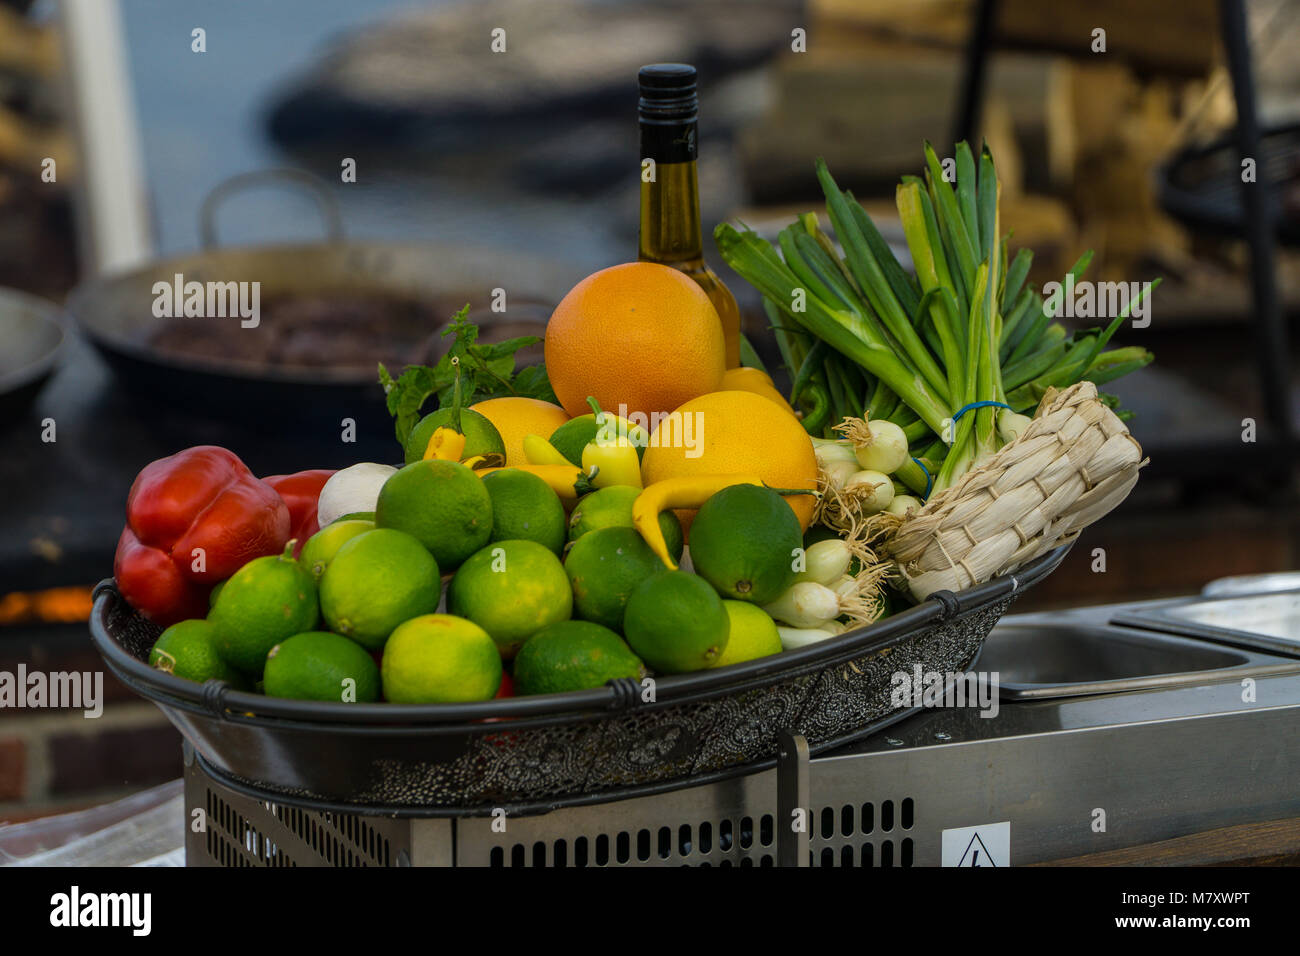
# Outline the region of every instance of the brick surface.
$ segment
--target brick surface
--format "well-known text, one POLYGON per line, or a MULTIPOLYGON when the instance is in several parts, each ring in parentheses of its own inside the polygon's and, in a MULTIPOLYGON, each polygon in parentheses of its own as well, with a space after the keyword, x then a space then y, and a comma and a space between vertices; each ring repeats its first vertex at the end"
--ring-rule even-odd
POLYGON ((107 730, 101 733, 68 733, 52 737, 48 743, 51 766, 50 795, 61 796, 116 787, 144 787, 180 777, 182 770, 181 737, 170 724, 107 730))
MULTIPOLYGON (((24 664, 29 672, 35 670, 46 672, 103 672, 103 705, 140 700, 138 696, 115 679, 91 643, 85 625, 44 625, 40 626, 17 626, 0 630, 0 671, 16 674, 19 663, 24 664)), ((0 720, 32 713, 24 709, 0 709, 0 720)))
POLYGON ((26 754, 24 741, 16 738, 0 739, 0 802, 12 800, 20 800, 26 795, 26 754))

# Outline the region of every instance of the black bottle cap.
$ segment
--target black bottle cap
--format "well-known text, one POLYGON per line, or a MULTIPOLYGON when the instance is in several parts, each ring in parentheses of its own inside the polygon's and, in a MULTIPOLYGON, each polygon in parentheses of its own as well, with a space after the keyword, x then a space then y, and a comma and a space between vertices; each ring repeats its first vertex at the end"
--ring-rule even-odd
POLYGON ((678 63, 658 63, 641 67, 638 74, 640 97, 638 107, 641 120, 662 123, 692 121, 697 118, 698 110, 696 71, 692 65, 678 63))

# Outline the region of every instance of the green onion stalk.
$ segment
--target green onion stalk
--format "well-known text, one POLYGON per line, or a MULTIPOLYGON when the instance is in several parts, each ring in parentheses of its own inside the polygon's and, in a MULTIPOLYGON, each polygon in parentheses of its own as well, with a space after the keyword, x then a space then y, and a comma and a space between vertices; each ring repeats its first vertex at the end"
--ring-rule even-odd
MULTIPOLYGON (((1033 253, 1022 248, 1008 261, 1008 236, 1000 234, 999 185, 991 152, 984 146, 977 161, 966 142, 955 146, 956 184, 951 184, 933 147, 926 143, 924 176, 904 176, 896 191, 896 204, 914 271, 906 271, 852 192, 841 191, 821 158, 815 165, 838 246, 821 230, 815 213, 804 214, 780 232, 775 246, 752 231, 721 222, 713 236, 726 263, 764 295, 764 305, 792 385, 790 401, 802 410, 805 429, 822 438, 847 416, 890 421, 903 429, 912 456, 894 476, 919 496, 942 490, 1017 435, 1045 392, 1087 379, 1101 385, 1149 364, 1153 355, 1137 346, 1105 350, 1115 332, 1155 283, 1148 287, 1104 328, 1069 332, 1052 318, 1062 305, 1058 297, 1047 303, 1027 281, 1033 253)), ((1070 271, 1075 282, 1083 275, 1093 256, 1087 252, 1070 271)))

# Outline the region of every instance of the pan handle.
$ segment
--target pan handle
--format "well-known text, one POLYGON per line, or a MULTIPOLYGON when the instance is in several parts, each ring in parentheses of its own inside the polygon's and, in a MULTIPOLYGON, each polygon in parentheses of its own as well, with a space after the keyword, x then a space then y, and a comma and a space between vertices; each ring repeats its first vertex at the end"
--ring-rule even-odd
POLYGON ((255 170, 237 174, 221 182, 208 193, 199 209, 199 227, 201 247, 205 250, 215 249, 219 244, 216 232, 215 217, 218 206, 231 195, 250 188, 268 184, 289 184, 311 194, 323 219, 327 238, 331 242, 341 241, 343 237, 342 217, 337 201, 321 178, 303 170, 285 167, 255 170))

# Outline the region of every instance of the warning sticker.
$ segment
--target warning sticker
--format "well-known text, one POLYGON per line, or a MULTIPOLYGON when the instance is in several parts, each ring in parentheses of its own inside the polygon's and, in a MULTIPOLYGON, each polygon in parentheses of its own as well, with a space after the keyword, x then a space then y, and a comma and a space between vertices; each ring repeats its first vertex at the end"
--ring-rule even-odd
POLYGON ((942 830, 941 851, 941 866, 946 867, 1006 867, 1010 865, 1010 821, 969 827, 942 830))

